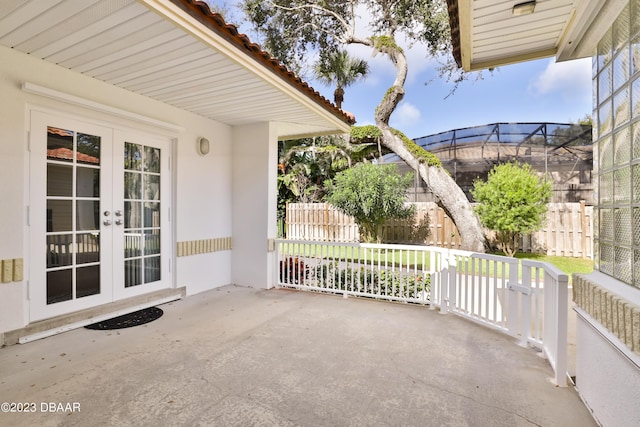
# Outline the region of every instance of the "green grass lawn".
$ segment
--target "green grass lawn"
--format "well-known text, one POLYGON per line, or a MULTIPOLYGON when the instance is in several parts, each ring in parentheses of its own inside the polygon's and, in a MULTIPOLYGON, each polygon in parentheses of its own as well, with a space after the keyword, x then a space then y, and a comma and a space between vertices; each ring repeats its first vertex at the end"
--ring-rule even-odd
POLYGON ((528 253, 517 253, 515 257, 521 259, 529 259, 537 261, 546 262, 552 264, 563 272, 569 275, 570 281, 573 273, 586 274, 591 273, 594 269, 593 260, 589 259, 576 258, 570 257, 552 256, 528 253))
MULTIPOLYGON (((357 247, 304 245, 305 251, 304 256, 353 261, 361 263, 365 262, 369 265, 409 265, 413 268, 423 269, 423 264, 425 269, 429 268, 430 257, 427 253, 423 258, 419 252, 416 258, 413 252, 394 250, 380 251, 357 247)), ((517 253, 515 257, 519 259, 527 259, 549 263, 568 275, 570 282, 573 273, 587 274, 593 272, 593 260, 569 257, 551 256, 528 253, 517 253)), ((295 245, 284 243, 281 247, 281 252, 288 255, 298 254, 299 249, 295 245)), ((489 274, 493 273, 493 263, 483 263, 480 269, 476 274, 485 274, 488 268, 489 274)), ((494 253, 494 255, 504 255, 501 253, 494 253)), ((501 271, 497 276, 502 276, 501 271)))

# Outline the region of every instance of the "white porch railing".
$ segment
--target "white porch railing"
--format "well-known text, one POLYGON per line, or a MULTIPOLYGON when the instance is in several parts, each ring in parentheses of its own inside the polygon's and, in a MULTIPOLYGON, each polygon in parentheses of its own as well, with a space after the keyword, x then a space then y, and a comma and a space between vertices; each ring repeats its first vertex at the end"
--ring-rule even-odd
POLYGON ((518 338, 522 346, 531 345, 540 348, 548 359, 555 372, 554 382, 560 386, 566 386, 567 348, 567 276, 547 263, 455 250, 426 246, 317 242, 290 240, 276 240, 277 286, 323 292, 429 305, 433 309, 438 308, 442 314, 451 312, 518 338))

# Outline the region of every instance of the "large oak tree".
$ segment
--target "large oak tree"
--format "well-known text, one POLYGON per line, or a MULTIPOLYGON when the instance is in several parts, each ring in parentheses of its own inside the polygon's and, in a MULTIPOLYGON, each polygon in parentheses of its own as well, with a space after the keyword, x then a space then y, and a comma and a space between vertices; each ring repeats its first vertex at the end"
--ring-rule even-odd
POLYGON ((450 39, 446 6, 444 0, 256 0, 244 0, 243 7, 249 20, 258 33, 265 49, 295 71, 300 71, 312 52, 318 52, 321 58, 325 58, 349 45, 356 44, 370 47, 374 54, 386 55, 395 68, 395 79, 374 111, 375 123, 382 133, 382 144, 395 153, 419 174, 443 208, 454 221, 460 234, 463 250, 484 251, 484 236, 480 223, 464 193, 444 168, 434 161, 432 156, 400 132, 390 127, 389 122, 391 116, 404 96, 408 67, 406 55, 397 40, 407 40, 411 43, 419 42, 426 48, 425 54, 435 58, 450 50, 450 39), (369 19, 366 35, 356 34, 363 29, 355 27, 359 13, 366 13, 369 19))

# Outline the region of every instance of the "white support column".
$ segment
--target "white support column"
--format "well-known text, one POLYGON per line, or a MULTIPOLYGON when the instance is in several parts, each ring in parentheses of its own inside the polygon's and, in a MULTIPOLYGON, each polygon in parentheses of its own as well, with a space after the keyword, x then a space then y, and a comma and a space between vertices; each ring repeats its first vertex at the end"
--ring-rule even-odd
POLYGON ((231 276, 234 284, 262 288, 274 287, 275 254, 269 241, 276 238, 277 191, 277 136, 269 122, 235 127, 233 131, 232 212, 232 261, 231 276))

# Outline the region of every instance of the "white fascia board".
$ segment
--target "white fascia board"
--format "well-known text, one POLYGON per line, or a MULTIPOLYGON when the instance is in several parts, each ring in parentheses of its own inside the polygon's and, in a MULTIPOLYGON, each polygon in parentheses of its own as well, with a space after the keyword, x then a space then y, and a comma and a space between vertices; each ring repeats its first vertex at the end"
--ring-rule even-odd
POLYGON ((284 81, 281 77, 266 69, 260 64, 226 40, 196 20, 169 0, 137 0, 181 29, 240 65, 249 72, 255 75, 297 102, 314 112, 323 119, 333 124, 338 131, 349 132, 350 126, 312 100, 293 86, 284 81))
POLYGON ((462 68, 467 71, 471 70, 472 58, 471 33, 472 29, 472 20, 471 16, 472 12, 472 7, 471 0, 458 0, 458 15, 459 25, 458 23, 460 42, 461 56, 462 68))
POLYGON ((628 0, 610 0, 606 2, 599 0, 577 0, 575 4, 572 16, 561 38, 558 48, 557 61, 563 61, 593 56, 596 54, 597 44, 611 26, 620 13, 628 3, 628 0))

